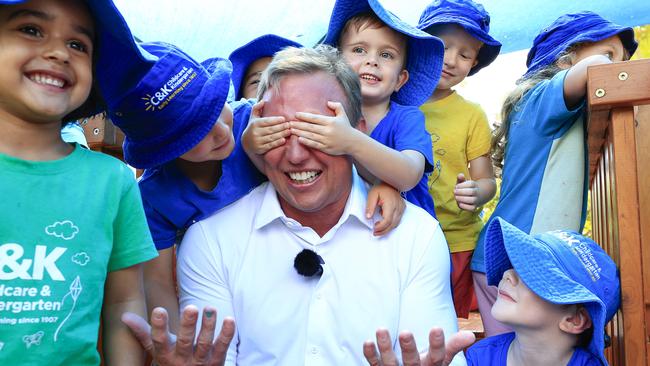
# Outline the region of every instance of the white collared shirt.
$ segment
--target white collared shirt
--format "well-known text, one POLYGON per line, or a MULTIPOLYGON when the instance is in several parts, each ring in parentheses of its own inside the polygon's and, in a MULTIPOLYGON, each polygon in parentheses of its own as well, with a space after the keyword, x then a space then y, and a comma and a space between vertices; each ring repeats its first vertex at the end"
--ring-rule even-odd
MULTIPOLYGON (((366 365, 362 350, 363 341, 375 338, 375 331, 381 327, 388 329, 394 342, 394 348, 399 352, 396 336, 402 330, 412 330, 421 351, 428 348, 428 332, 434 326, 443 327, 446 336, 457 332, 457 322, 450 291, 450 259, 447 245, 438 222, 423 210, 408 203, 400 225, 384 237, 373 237, 373 220, 365 219, 366 187, 357 174, 353 174, 353 187, 339 222, 321 238, 315 231, 283 215, 274 187, 266 182, 232 205, 190 227, 179 250, 177 265, 181 308, 193 303, 201 309, 208 304, 218 309, 218 326, 225 315, 235 317, 237 332, 229 350, 227 365, 366 365), (325 260, 323 277, 307 278, 299 275, 293 267, 294 258, 304 247, 316 252, 325 260)), ((462 353, 452 365, 465 365, 462 353)))

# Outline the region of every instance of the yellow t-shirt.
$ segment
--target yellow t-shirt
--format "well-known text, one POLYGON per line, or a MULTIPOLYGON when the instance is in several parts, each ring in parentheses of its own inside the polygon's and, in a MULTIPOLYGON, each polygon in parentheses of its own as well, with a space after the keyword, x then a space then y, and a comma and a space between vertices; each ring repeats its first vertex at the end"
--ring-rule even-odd
POLYGON ((476 245, 476 241, 483 224, 478 212, 472 212, 461 210, 458 206, 454 196, 454 190, 457 174, 462 173, 470 179, 468 165, 471 160, 487 154, 490 148, 491 131, 485 113, 479 105, 466 100, 455 92, 449 96, 437 101, 423 104, 420 108, 425 116, 426 129, 431 135, 434 159, 434 169, 429 178, 428 184, 429 192, 434 200, 436 214, 441 225, 452 253, 473 250, 476 245))

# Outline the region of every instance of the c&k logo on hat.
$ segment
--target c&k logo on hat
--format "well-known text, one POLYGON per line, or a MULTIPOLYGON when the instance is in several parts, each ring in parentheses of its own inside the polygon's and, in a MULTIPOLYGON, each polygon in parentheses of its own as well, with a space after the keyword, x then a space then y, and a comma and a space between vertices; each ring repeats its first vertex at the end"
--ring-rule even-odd
POLYGON ((148 111, 162 110, 164 108, 183 90, 197 77, 197 74, 192 67, 189 68, 185 66, 174 75, 157 91, 152 94, 154 95, 148 94, 142 98, 145 102, 145 110, 148 111))
POLYGON ((575 236, 563 231, 556 231, 549 233, 561 240, 566 244, 567 244, 573 253, 580 261, 588 273, 592 281, 595 282, 601 278, 600 272, 602 272, 602 268, 598 263, 592 251, 592 250, 586 242, 575 236))

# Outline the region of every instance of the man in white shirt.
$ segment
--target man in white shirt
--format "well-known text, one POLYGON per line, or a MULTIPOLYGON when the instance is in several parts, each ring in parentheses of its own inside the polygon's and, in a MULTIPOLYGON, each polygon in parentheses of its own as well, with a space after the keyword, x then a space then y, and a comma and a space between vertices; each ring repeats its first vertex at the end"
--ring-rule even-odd
MULTIPOLYGON (((262 167, 269 180, 235 203, 193 226, 186 232, 178 254, 178 274, 181 308, 190 307, 191 313, 183 313, 179 341, 195 334, 186 327, 197 322, 199 308, 210 309, 202 320, 213 326, 228 316, 237 320, 237 330, 227 352, 226 365, 359 365, 365 363, 391 365, 402 359, 405 365, 420 365, 416 341, 421 347, 423 365, 447 365, 451 356, 444 360, 444 345, 438 329, 429 336, 429 328, 438 327, 447 335, 457 333, 457 323, 451 297, 449 252, 439 223, 423 210, 408 203, 399 226, 382 237, 373 237, 373 220, 365 217, 367 187, 355 171, 350 157, 329 155, 302 145, 294 134, 283 145, 269 151, 263 156, 262 167), (312 250, 321 261, 322 273, 309 276, 299 275, 294 267, 295 256, 304 249, 312 250), (399 338, 399 346, 388 337, 407 330, 399 338), (365 341, 374 337, 377 328, 378 352, 373 344, 365 341), (213 318, 213 306, 218 309, 218 318, 213 318)), ((351 121, 361 121, 358 77, 331 47, 312 49, 288 49, 277 54, 262 78, 260 88, 264 103, 262 116, 282 116, 288 121, 296 120, 295 112, 334 115, 326 101, 340 101, 351 121)), ((144 344, 158 353, 171 352, 169 336, 159 325, 162 314, 154 312, 152 335, 144 344)), ((215 347, 222 353, 232 333, 232 324, 227 321, 215 347)), ((213 335, 201 329, 197 348, 208 349, 213 335)), ((465 365, 462 353, 453 358, 452 365, 465 365)), ((463 347, 456 344, 452 353, 463 347)))

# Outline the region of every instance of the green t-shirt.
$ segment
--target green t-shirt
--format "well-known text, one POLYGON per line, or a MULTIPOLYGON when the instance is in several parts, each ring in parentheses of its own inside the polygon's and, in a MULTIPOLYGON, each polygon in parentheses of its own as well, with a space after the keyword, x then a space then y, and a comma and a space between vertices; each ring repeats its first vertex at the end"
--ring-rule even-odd
POLYGON ((122 269, 153 258, 156 254, 146 223, 138 190, 133 174, 125 164, 109 156, 90 151, 76 145, 74 151, 63 159, 45 162, 26 161, 0 154, 0 365, 99 365, 97 345, 99 323, 107 272, 122 269))

